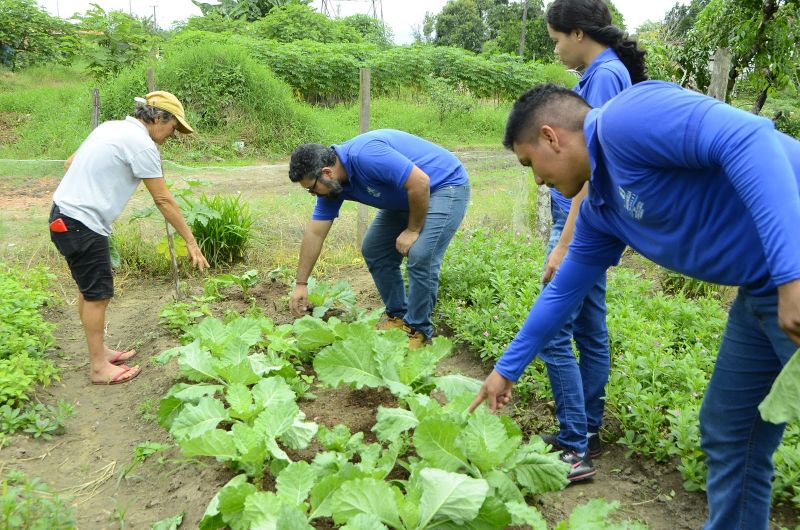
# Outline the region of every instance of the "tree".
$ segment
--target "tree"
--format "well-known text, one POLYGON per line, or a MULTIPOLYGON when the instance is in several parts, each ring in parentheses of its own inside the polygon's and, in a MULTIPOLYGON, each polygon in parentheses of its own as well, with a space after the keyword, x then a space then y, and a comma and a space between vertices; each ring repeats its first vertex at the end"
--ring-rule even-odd
POLYGON ((195 5, 200 8, 203 16, 215 13, 219 14, 226 18, 239 20, 243 19, 251 22, 259 19, 267 15, 272 9, 292 4, 308 4, 311 0, 220 0, 220 4, 211 4, 195 0, 191 0, 195 5))
POLYGON ((393 40, 393 35, 391 29, 383 23, 375 18, 364 14, 357 14, 344 17, 337 21, 354 30, 366 41, 383 46, 388 46, 392 44, 393 40))
POLYGON ((290 4, 272 9, 268 15, 252 24, 250 31, 259 38, 276 40, 282 42, 289 42, 305 39, 323 43, 340 42, 362 42, 362 36, 352 27, 340 21, 333 20, 305 4, 295 3, 290 4))
POLYGON ((93 8, 82 15, 77 15, 73 18, 78 22, 85 37, 91 44, 85 51, 89 63, 87 68, 94 77, 101 78, 116 74, 123 69, 144 59, 157 40, 156 30, 151 19, 139 19, 121 11, 106 11, 97 4, 92 4, 93 8))
POLYGON ((553 50, 554 46, 547 32, 547 27, 542 0, 525 0, 519 2, 502 5, 497 5, 489 11, 487 19, 488 31, 491 40, 484 44, 484 53, 490 53, 496 52, 518 54, 521 37, 523 12, 527 1, 528 7, 523 55, 526 58, 549 62, 555 59, 553 50))
POLYGON ((438 45, 459 47, 476 52, 480 52, 486 37, 486 28, 482 17, 475 0, 449 0, 435 19, 435 34, 434 43, 438 45))
POLYGON ((73 26, 60 19, 52 16, 42 9, 32 0, 0 0, 0 63, 14 70, 36 63, 67 60, 76 50, 78 45, 73 26))
POLYGON ((729 74, 726 100, 728 99, 737 81, 744 77, 757 89, 758 94, 752 108, 753 113, 759 113, 765 102, 770 91, 784 88, 794 82, 798 65, 798 35, 797 22, 800 11, 799 0, 711 0, 698 16, 694 27, 689 31, 681 53, 681 62, 697 81, 698 88, 704 91, 708 83, 707 62, 717 48, 726 47, 732 52, 732 64, 729 74))

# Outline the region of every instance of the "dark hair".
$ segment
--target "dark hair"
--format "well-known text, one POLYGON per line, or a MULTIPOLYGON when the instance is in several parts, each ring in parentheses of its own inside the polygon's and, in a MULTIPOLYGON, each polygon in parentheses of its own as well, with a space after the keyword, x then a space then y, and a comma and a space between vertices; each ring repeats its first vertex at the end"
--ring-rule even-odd
POLYGON ((335 163, 337 158, 334 149, 320 144, 302 144, 293 151, 290 159, 289 170, 289 177, 292 182, 298 182, 307 177, 317 178, 321 176, 323 167, 332 167, 335 163))
POLYGON ((579 112, 585 108, 586 112, 591 108, 582 97, 572 90, 552 84, 541 84, 527 91, 515 101, 507 121, 503 142, 504 148, 513 149, 513 145, 523 140, 530 141, 544 123, 556 124, 570 131, 582 130, 585 113, 579 112))
POLYGON ((135 108, 134 117, 148 123, 155 123, 158 117, 160 117, 162 121, 169 121, 173 119, 174 115, 168 111, 147 105, 140 105, 135 108))
POLYGON ((547 22, 554 30, 564 33, 569 33, 574 30, 581 30, 595 41, 614 50, 628 70, 633 84, 647 80, 645 61, 645 51, 639 48, 636 41, 631 39, 619 28, 613 25, 610 10, 604 0, 555 0, 548 8, 546 16, 547 22))

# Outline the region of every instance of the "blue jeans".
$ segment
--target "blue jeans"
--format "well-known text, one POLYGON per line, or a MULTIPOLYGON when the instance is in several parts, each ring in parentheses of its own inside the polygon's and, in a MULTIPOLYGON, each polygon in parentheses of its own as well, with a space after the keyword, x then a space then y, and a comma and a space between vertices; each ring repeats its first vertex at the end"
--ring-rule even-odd
POLYGON ((705 530, 766 530, 769 525, 773 468, 772 455, 780 443, 785 424, 777 425, 765 422, 760 417, 757 407, 769 391, 778 373, 798 348, 779 327, 777 321, 777 295, 755 296, 742 287, 731 309, 713 373, 704 397, 700 412, 701 446, 706 455, 708 464, 707 491, 709 510, 705 530))
POLYGON ((432 312, 437 300, 440 268, 446 249, 464 218, 470 195, 469 184, 459 186, 446 186, 431 193, 428 211, 423 228, 417 241, 412 245, 407 258, 408 292, 405 287, 400 267, 403 257, 396 249, 396 238, 408 227, 408 211, 380 210, 366 232, 360 249, 389 315, 403 319, 408 326, 429 338, 433 335, 432 312))
MULTIPOLYGON (((564 326, 539 355, 546 366, 556 406, 556 414, 560 428, 556 441, 562 446, 583 454, 588 447, 587 432, 598 433, 602 421, 604 409, 605 386, 608 380, 610 365, 605 297, 606 280, 604 275, 592 288, 564 326), (574 357, 571 340, 573 336, 580 355, 579 361, 574 357)), ((563 211, 555 202, 551 202, 551 211, 553 222, 547 253, 548 258, 561 235, 568 213, 563 211)))

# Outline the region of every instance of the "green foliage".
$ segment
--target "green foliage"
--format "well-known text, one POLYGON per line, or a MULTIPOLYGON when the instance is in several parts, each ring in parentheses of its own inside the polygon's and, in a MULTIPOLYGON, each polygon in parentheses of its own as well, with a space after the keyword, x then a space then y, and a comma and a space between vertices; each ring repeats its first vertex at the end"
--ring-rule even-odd
MULTIPOLYGON (((658 290, 654 283, 625 268, 616 268, 609 275, 607 294, 609 338, 613 366, 606 392, 606 412, 616 419, 622 432, 621 442, 631 450, 664 461, 677 457, 686 490, 703 490, 706 473, 703 454, 699 446, 698 413, 704 390, 711 375, 725 320, 725 310, 717 298, 703 297, 689 298, 683 293, 667 294, 658 290)), ((538 254, 526 243, 501 232, 491 233, 480 231, 455 237, 442 269, 439 310, 457 340, 467 343, 485 359, 497 359, 518 331, 539 291, 540 264, 544 260, 540 249, 538 254)), ((796 495, 791 480, 800 474, 800 462, 790 455, 800 447, 800 433, 788 429, 780 449, 782 459, 776 461, 774 499, 786 500, 796 495)), ((525 381, 535 381, 533 387, 518 385, 518 391, 527 392, 531 389, 543 399, 549 399, 549 382, 540 363, 532 363, 526 372, 525 381)))
POLYGON ((763 420, 778 424, 800 420, 800 355, 796 352, 784 367, 775 381, 770 392, 759 406, 759 411, 763 420))
POLYGON ((339 19, 340 23, 355 30, 362 38, 365 42, 375 44, 386 48, 392 44, 393 37, 391 28, 372 16, 361 14, 355 14, 339 19))
POLYGON ((435 19, 435 34, 434 43, 441 46, 451 46, 458 47, 475 52, 480 52, 484 41, 486 40, 484 23, 477 6, 475 0, 449 0, 435 19))
POLYGON ((331 284, 324 282, 320 282, 313 278, 309 278, 308 285, 308 299, 309 305, 313 308, 312 315, 317 318, 321 318, 327 314, 331 309, 336 308, 345 315, 354 313, 356 299, 355 294, 349 284, 343 280, 331 284))
POLYGON ((6 404, 16 406, 29 399, 29 395, 37 384, 48 384, 54 379, 58 379, 58 372, 53 363, 44 357, 45 353, 54 343, 52 332, 53 326, 44 320, 38 309, 51 299, 47 291, 52 276, 44 267, 36 267, 23 272, 0 263, 0 405, 6 404))
POLYGON ((222 0, 214 5, 196 0, 191 0, 195 5, 200 8, 204 16, 201 18, 214 17, 223 18, 233 20, 243 20, 252 21, 260 19, 269 13, 273 8, 294 3, 302 2, 302 0, 222 0))
POLYGON ((662 290, 666 293, 675 295, 680 294, 688 298, 711 297, 720 298, 719 286, 714 284, 693 278, 668 270, 664 270, 661 277, 660 283, 662 290))
POLYGON ((193 298, 192 302, 173 302, 165 306, 161 311, 159 315, 160 319, 160 324, 169 329, 180 331, 185 333, 202 318, 211 314, 207 298, 193 298))
MULTIPOLYGON (((794 44, 797 40, 795 21, 800 13, 800 6, 794 1, 764 2, 760 1, 742 2, 727 0, 711 0, 697 16, 694 26, 687 34, 679 59, 681 64, 694 79, 697 87, 705 91, 710 81, 707 68, 708 60, 719 47, 727 47, 732 53, 732 62, 727 91, 727 97, 741 76, 746 75, 766 100, 767 91, 779 90, 796 83, 797 56, 794 44)), ((764 103, 760 101, 755 104, 758 111, 764 103)))
POLYGON ((230 196, 217 195, 210 198, 203 192, 196 202, 188 196, 181 196, 181 206, 184 211, 189 210, 196 211, 200 209, 205 212, 213 212, 215 215, 205 215, 187 216, 187 221, 204 255, 212 267, 234 264, 242 260, 252 237, 253 218, 248 204, 242 200, 240 195, 230 196))
POLYGON ((408 337, 403 331, 395 329, 380 333, 368 324, 357 323, 349 326, 344 336, 318 353, 314 359, 314 369, 323 383, 335 387, 344 383, 356 388, 370 387, 375 388, 385 387, 401 398, 418 391, 425 386, 434 384, 433 372, 439 362, 450 354, 451 344, 447 339, 437 337, 431 345, 415 350, 408 350, 408 337))
POLYGON ((332 20, 323 14, 304 4, 294 3, 289 3, 274 9, 265 17, 255 22, 249 30, 251 34, 259 38, 284 42, 291 42, 304 39, 320 43, 353 42, 361 41, 362 37, 352 24, 346 24, 340 21, 332 20))
POLYGON ((177 28, 180 32, 187 31, 201 31, 221 33, 224 32, 243 33, 248 26, 244 20, 229 18, 216 11, 215 11, 201 16, 193 16, 189 17, 185 24, 177 28))
POLYGON ((204 296, 216 300, 222 300, 224 296, 219 289, 226 289, 233 286, 239 286, 242 290, 245 297, 248 297, 248 291, 258 283, 258 271, 254 269, 245 272, 239 275, 229 273, 207 278, 204 282, 204 296))
MULTIPOLYGON (((289 87, 275 78, 268 69, 255 63, 245 48, 210 39, 207 43, 170 47, 165 50, 165 59, 154 66, 154 74, 158 88, 172 92, 181 100, 187 112, 187 118, 198 132, 185 140, 191 146, 193 141, 200 142, 207 136, 224 132, 244 141, 258 153, 275 152, 288 152, 302 140, 309 141, 315 138, 308 116, 299 111, 292 98, 289 87)), ((145 67, 141 66, 129 69, 103 87, 103 119, 121 119, 131 111, 133 98, 145 92, 145 67)), ((171 153, 170 149, 181 151, 187 148, 176 141, 165 149, 165 157, 171 153)), ((235 153, 234 147, 228 143, 229 155, 235 153)), ((208 33, 214 38, 219 34, 208 33)))
POLYGON ((122 70, 143 60, 154 44, 154 37, 152 29, 146 22, 121 11, 106 11, 97 4, 92 4, 92 8, 82 15, 77 15, 76 18, 89 44, 84 51, 88 61, 87 69, 95 79, 103 79, 116 74, 122 70))
POLYGON ((432 78, 430 81, 430 97, 438 112, 440 124, 450 117, 468 114, 476 105, 476 101, 469 91, 462 86, 453 87, 444 80, 440 78, 432 78))
POLYGON ((49 14, 32 0, 0 0, 0 65, 16 70, 33 64, 51 62, 64 62, 70 59, 76 50, 78 43, 73 26, 49 14))
POLYGON ((46 405, 39 403, 29 404, 19 408, 15 408, 7 404, 0 406, 0 434, 13 434, 19 430, 28 433, 34 438, 51 439, 53 435, 60 435, 64 433, 64 422, 74 414, 74 406, 62 400, 55 405, 46 405))
POLYGON ((16 471, 10 471, 0 484, 0 527, 10 530, 35 529, 69 530, 77 528, 74 513, 63 499, 52 493, 50 488, 37 478, 29 478, 23 473, 16 471))

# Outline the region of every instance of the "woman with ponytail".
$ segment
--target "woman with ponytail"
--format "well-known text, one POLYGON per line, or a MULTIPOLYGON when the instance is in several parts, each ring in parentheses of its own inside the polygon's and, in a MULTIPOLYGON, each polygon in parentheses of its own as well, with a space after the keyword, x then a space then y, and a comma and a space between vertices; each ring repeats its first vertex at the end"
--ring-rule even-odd
MULTIPOLYGON (((596 474, 591 458, 599 456, 602 450, 598 433, 602 422, 605 392, 610 366, 606 320, 605 275, 587 295, 580 308, 540 354, 547 368, 556 406, 556 416, 559 422, 559 433, 542 436, 545 441, 561 452, 561 459, 572 465, 568 477, 570 481, 584 480, 596 474), (573 337, 580 354, 580 362, 576 361, 572 348, 573 337)), ((599 107, 623 90, 646 79, 643 51, 618 28, 612 25, 611 13, 604 0, 555 0, 547 10, 548 33, 555 43, 555 52, 568 68, 583 70, 583 75, 574 90, 593 107, 599 107)), ((552 279, 566 254, 573 232, 580 205, 588 190, 588 182, 572 201, 551 187, 551 211, 553 223, 542 281, 546 283, 552 279)))

